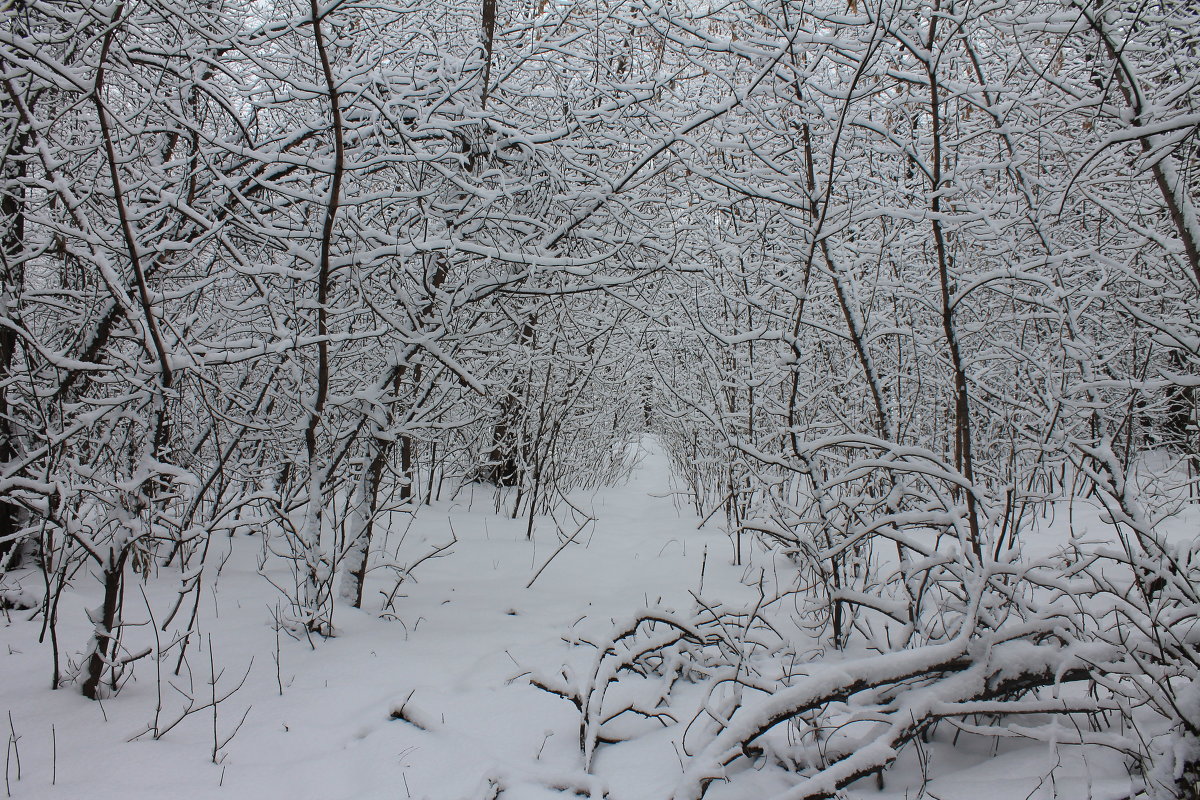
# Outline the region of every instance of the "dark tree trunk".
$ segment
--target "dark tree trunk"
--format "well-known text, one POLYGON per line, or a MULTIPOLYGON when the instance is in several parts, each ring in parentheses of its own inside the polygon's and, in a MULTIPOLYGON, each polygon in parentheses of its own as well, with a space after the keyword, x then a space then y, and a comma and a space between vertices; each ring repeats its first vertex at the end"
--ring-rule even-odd
POLYGON ((88 660, 85 680, 82 686, 82 694, 89 699, 98 700, 100 685, 106 667, 116 656, 117 621, 120 610, 124 568, 129 552, 129 547, 123 547, 118 551, 110 549, 109 556, 104 566, 104 597, 98 619, 92 618, 95 626, 95 647, 88 660))

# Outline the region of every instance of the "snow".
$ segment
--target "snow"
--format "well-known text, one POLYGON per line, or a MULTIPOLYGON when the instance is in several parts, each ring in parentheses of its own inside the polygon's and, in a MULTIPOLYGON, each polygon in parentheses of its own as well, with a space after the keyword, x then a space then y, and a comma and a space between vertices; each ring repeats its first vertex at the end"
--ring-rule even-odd
MULTIPOLYGON (((41 624, 14 610, 4 628, 2 708, 12 712, 21 759, 22 779, 12 784, 15 797, 157 798, 170 796, 205 797, 355 798, 364 797, 465 798, 479 797, 489 778, 502 777, 508 798, 553 796, 545 785, 589 782, 579 768, 578 715, 568 702, 528 685, 529 669, 551 670, 583 654, 563 638, 601 632, 642 605, 689 606, 706 558, 705 587, 728 598, 749 592, 738 582, 742 569, 730 567, 730 539, 716 528, 696 529, 697 519, 682 511, 663 453, 654 448, 628 483, 584 498, 597 521, 552 561, 529 590, 525 584, 560 543, 553 529, 536 526, 533 541, 525 540, 526 522, 494 515, 490 496, 465 489, 456 500, 423 508, 412 523, 397 518, 393 541, 404 535, 401 554, 421 554, 458 536, 450 553, 423 563, 396 596, 394 621, 379 619, 374 611, 337 608, 337 637, 310 645, 280 635, 281 697, 277 686, 271 612, 280 596, 254 569, 258 545, 252 537, 236 538, 215 592, 208 590, 201 613, 202 647, 210 635, 221 688, 232 687, 250 665, 246 685, 219 706, 217 724, 223 738, 248 708, 245 724, 212 765, 212 712, 197 713, 159 740, 128 741, 152 721, 156 694, 154 664, 144 659, 120 695, 101 704, 82 699, 72 687, 50 692, 47 648, 34 642, 41 624), (51 726, 58 744, 55 783, 52 787, 51 726), (390 718, 402 706, 406 717, 425 728, 390 718)), ((86 642, 82 610, 63 607, 60 641, 86 642)), ((395 580, 378 574, 368 583, 366 606, 376 610, 395 580)), ((188 656, 201 698, 208 689, 207 651, 188 656)), ((177 693, 164 687, 165 719, 182 703, 177 693)), ((140 597, 126 599, 131 618, 146 619, 140 597)), ((172 581, 152 583, 163 595, 150 601, 163 608, 172 581)), ((132 650, 147 632, 141 627, 129 637, 132 650)), ((171 677, 171 661, 163 663, 164 681, 171 677)))
MULTIPOLYGON (((201 611, 201 636, 189 656, 190 680, 201 703, 211 694, 208 647, 218 674, 218 696, 246 681, 217 707, 216 726, 220 740, 246 721, 212 764, 214 714, 201 709, 157 741, 145 733, 154 716, 158 688, 153 660, 144 658, 119 696, 96 704, 70 688, 49 691, 47 648, 34 642, 41 626, 24 611, 10 610, 4 627, 2 709, 12 715, 8 787, 14 797, 129 798, 195 797, 487 799, 499 787, 505 800, 534 800, 574 793, 617 800, 665 800, 703 774, 716 777, 747 727, 761 722, 750 707, 685 770, 679 744, 684 726, 629 723, 630 741, 599 747, 592 776, 585 773, 579 746, 579 715, 570 702, 530 685, 530 674, 586 677, 597 653, 572 642, 610 638, 641 609, 692 609, 703 565, 705 595, 752 604, 746 568, 733 566, 730 539, 716 527, 697 528, 698 519, 680 501, 664 453, 647 438, 640 465, 626 483, 576 499, 597 521, 553 558, 530 589, 525 586, 560 543, 540 517, 532 540, 525 539, 526 523, 494 514, 490 497, 464 490, 457 498, 394 520, 390 536, 399 556, 426 552, 457 537, 452 549, 421 564, 395 596, 393 620, 375 614, 395 580, 377 573, 369 580, 367 610, 338 607, 335 637, 310 644, 271 629, 279 595, 255 570, 256 539, 239 535, 201 611)), ((903 751, 881 790, 870 777, 854 784, 850 797, 888 799, 914 796, 923 784, 930 797, 963 797, 981 791, 994 798, 1117 797, 1130 786, 1121 761, 1087 748, 992 740, 939 727, 928 744, 903 751)), ((962 648, 949 644, 893 654, 877 663, 869 659, 809 667, 808 677, 783 695, 831 691, 860 666, 878 679, 885 662, 910 675, 931 658, 954 658, 962 648)), ((750 790, 786 795, 798 782, 775 768, 749 774, 741 761, 737 783, 712 783, 708 797, 733 800, 750 790)), ((62 608, 60 642, 86 642, 86 621, 81 607, 62 608)), ((163 724, 177 715, 184 698, 167 684, 189 685, 163 662, 163 724)), ((159 580, 149 607, 162 608, 172 581, 159 580)), ((132 650, 151 633, 144 625, 127 636, 132 650)), ((129 618, 139 618, 133 598, 127 598, 129 618)), ((609 699, 624 686, 612 684, 609 699)))

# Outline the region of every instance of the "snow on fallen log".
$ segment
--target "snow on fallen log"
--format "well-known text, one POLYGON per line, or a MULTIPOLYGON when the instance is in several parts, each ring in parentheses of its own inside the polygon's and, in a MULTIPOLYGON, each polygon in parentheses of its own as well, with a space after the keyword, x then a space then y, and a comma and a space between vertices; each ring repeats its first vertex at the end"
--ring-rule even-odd
MULTIPOLYGON (((1113 648, 1103 645, 1074 646, 1008 641, 989 646, 985 640, 960 637, 949 642, 818 666, 794 685, 743 704, 720 733, 691 760, 674 795, 674 800, 699 800, 712 781, 729 779, 728 766, 753 749, 752 744, 775 726, 809 712, 872 690, 876 695, 891 696, 891 701, 877 708, 870 733, 824 750, 824 766, 817 767, 801 783, 779 796, 778 800, 799 800, 829 796, 854 781, 887 768, 896 759, 904 745, 942 717, 980 712, 973 702, 989 700, 987 713, 1004 713, 1005 702, 997 699, 1070 680, 1086 678, 1090 667, 1115 655, 1113 648)), ((1084 699, 1077 708, 1069 703, 1057 703, 1057 711, 1093 711, 1096 704, 1084 699)), ((1018 713, 1029 713, 1031 709, 1017 700, 1012 707, 1018 713)))

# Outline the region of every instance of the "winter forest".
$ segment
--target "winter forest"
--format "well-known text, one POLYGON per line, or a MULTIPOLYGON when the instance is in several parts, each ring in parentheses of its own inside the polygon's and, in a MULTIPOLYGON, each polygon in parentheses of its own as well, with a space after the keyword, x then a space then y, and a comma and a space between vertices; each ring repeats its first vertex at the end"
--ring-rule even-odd
POLYGON ((1200 233, 1200 4, 1191 0, 2 0, 0 44, 0 726, 7 797, 147 797, 705 800, 854 798, 1166 800, 1200 798, 1200 233))

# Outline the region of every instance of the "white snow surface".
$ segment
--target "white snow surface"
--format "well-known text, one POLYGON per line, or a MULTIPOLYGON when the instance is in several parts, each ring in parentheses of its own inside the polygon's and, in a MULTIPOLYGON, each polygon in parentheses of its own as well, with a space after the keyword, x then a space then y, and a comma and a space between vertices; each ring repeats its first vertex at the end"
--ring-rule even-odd
MULTIPOLYGON (((525 585, 561 543, 554 527, 539 518, 532 542, 526 539, 526 522, 494 514, 491 495, 483 487, 421 509, 417 517, 396 517, 387 546, 409 561, 457 536, 453 549, 420 565, 395 596, 395 619, 381 619, 378 611, 396 578, 380 570, 369 580, 365 610, 338 607, 337 636, 314 644, 281 634, 277 655, 272 614, 281 596, 257 571, 258 537, 237 536, 215 586, 208 584, 200 613, 201 640, 189 649, 190 674, 173 675, 174 657, 158 664, 143 658, 120 694, 101 703, 85 700, 72 685, 51 692, 49 648, 36 642, 42 624, 27 611, 7 611, 0 654, 0 712, 10 713, 7 792, 17 798, 224 798, 481 800, 490 797, 490 780, 502 783, 504 800, 573 796, 553 786, 620 800, 665 800, 683 775, 675 728, 600 749, 592 777, 582 773, 577 712, 569 702, 529 685, 529 671, 549 674, 592 653, 568 643, 573 636, 603 636, 617 621, 646 606, 690 609, 704 569, 704 594, 729 603, 753 602, 755 591, 742 583, 751 571, 734 565, 730 538, 713 523, 701 529, 671 478, 666 456, 648 438, 640 465, 627 483, 575 499, 598 520, 552 561, 530 589, 525 585), (226 738, 245 713, 244 725, 211 763, 214 716, 209 709, 190 716, 158 741, 146 734, 162 688, 162 722, 174 717, 185 701, 173 685, 209 697, 209 641, 220 693, 234 687, 249 669, 244 686, 217 707, 217 736, 226 738)), ((1117 798, 1130 787, 1119 758, 1013 739, 994 750, 992 740, 940 735, 922 750, 907 750, 879 791, 871 778, 852 786, 848 796, 866 798, 1117 798)), ((709 789, 713 800, 772 796, 795 784, 796 777, 770 768, 709 789)), ((88 629, 82 604, 60 609, 64 659, 87 643, 88 629)), ((165 573, 150 583, 149 605, 158 616, 170 603, 174 584, 165 573)), ((150 621, 141 595, 131 581, 125 612, 134 621, 150 621)), ((129 647, 153 639, 149 624, 128 633, 129 647)))

